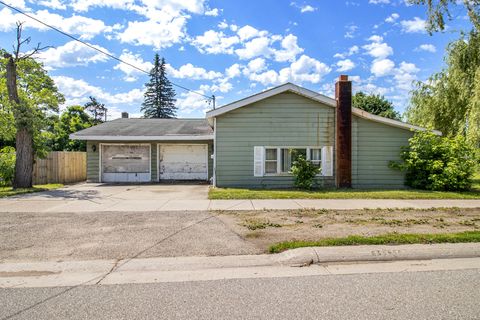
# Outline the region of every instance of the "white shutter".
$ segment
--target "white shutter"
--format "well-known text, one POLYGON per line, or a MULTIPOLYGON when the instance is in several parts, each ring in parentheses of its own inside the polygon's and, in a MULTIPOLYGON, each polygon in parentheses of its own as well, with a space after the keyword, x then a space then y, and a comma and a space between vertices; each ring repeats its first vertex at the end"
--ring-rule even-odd
POLYGON ((333 147, 331 146, 324 146, 326 147, 322 147, 322 160, 321 158, 322 164, 322 172, 321 172, 323 176, 332 176, 333 174, 333 147))
POLYGON ((260 177, 264 175, 264 147, 262 146, 255 146, 254 149, 254 176, 256 177, 260 177))

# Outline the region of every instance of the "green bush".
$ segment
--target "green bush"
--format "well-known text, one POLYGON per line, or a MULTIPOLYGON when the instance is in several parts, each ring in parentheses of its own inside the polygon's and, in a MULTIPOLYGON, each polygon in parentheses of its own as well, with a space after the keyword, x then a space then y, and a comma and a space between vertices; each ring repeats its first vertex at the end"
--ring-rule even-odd
POLYGON ((302 155, 299 155, 293 163, 291 168, 291 172, 295 177, 294 183, 296 187, 303 189, 311 189, 313 186, 315 177, 320 171, 320 169, 310 162, 305 159, 302 155))
POLYGON ((478 163, 478 156, 474 147, 470 146, 463 137, 450 138, 439 136, 431 132, 417 132, 413 137, 409 139, 409 147, 402 147, 401 156, 402 162, 391 162, 389 166, 406 172, 405 185, 418 189, 444 191, 459 191, 471 189, 472 184, 472 179, 478 163))
POLYGON ((15 149, 12 147, 5 147, 0 150, 0 186, 7 186, 11 185, 14 177, 15 167, 15 149))

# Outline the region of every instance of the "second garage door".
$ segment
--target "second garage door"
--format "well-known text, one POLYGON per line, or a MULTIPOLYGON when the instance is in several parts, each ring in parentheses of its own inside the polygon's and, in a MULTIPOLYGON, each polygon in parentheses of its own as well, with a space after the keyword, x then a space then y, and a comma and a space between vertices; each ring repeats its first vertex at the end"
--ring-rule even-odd
POLYGON ((158 146, 159 156, 159 180, 208 180, 208 150, 207 145, 201 144, 161 144, 158 146))

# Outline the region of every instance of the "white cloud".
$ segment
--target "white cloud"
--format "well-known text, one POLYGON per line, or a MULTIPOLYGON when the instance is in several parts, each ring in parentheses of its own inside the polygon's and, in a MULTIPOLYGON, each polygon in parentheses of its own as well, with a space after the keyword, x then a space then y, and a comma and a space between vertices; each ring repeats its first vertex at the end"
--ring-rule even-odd
POLYGON ((437 52, 436 51, 436 47, 434 45, 430 44, 423 44, 416 48, 416 51, 425 51, 433 53, 437 52))
POLYGON ((387 43, 383 42, 383 38, 382 37, 377 35, 373 35, 368 40, 372 41, 371 42, 371 43, 363 46, 363 49, 365 49, 369 55, 376 59, 383 59, 393 54, 393 50, 387 43))
POLYGON ((246 74, 254 73, 258 73, 262 71, 266 68, 266 62, 264 58, 256 58, 256 59, 249 61, 248 65, 247 63, 247 68, 244 70, 246 74))
POLYGON ((67 6, 66 5, 62 0, 42 0, 40 1, 36 1, 38 4, 52 9, 61 10, 65 10, 67 6))
POLYGON ((241 66, 237 63, 236 63, 225 69, 225 74, 229 79, 234 78, 241 75, 241 66))
POLYGON ((224 29, 228 28, 228 23, 225 22, 227 21, 221 21, 217 26, 219 27, 217 28, 224 29))
POLYGON ((370 70, 376 77, 380 77, 388 75, 392 72, 395 66, 394 62, 392 60, 388 59, 376 59, 378 60, 374 60, 371 66, 371 70, 370 70))
POLYGON ((341 60, 336 63, 338 64, 336 64, 338 68, 337 71, 339 72, 343 72, 351 70, 354 68, 355 68, 355 63, 349 59, 344 59, 346 60, 341 60))
MULTIPOLYGON (((57 14, 51 13, 46 10, 40 10, 35 13, 29 13, 34 17, 42 21, 46 21, 51 25, 58 28, 63 31, 70 34, 79 35, 81 39, 88 40, 99 34, 105 33, 109 33, 121 27, 119 25, 107 26, 103 21, 76 15, 67 18, 57 14)), ((14 14, 9 8, 3 8, 0 12, 0 31, 8 32, 14 30, 16 21, 25 21, 24 28, 33 28, 42 31, 50 30, 49 28, 41 24, 30 19, 26 20, 24 16, 19 14, 14 14)))
POLYGON ((359 47, 357 45, 353 45, 355 46, 350 47, 347 52, 341 53, 336 53, 334 56, 334 58, 344 59, 345 57, 353 55, 359 52, 359 47))
MULTIPOLYGON (((85 66, 91 63, 103 62, 109 59, 107 56, 76 41, 70 41, 63 45, 55 48, 50 48, 42 52, 38 56, 39 60, 44 63, 47 69, 51 69, 78 66, 85 66)), ((110 52, 106 49, 97 45, 92 45, 95 47, 105 52, 110 52)))
POLYGON ((272 51, 269 46, 270 44, 270 39, 267 37, 259 37, 253 39, 246 43, 243 48, 237 49, 235 51, 239 58, 244 60, 253 58, 259 56, 269 56, 272 51))
POLYGON ((389 4, 390 2, 390 0, 369 0, 369 3, 372 4, 389 4))
MULTIPOLYGON (((204 13, 204 6, 205 0, 140 0, 143 4, 150 8, 161 9, 166 9, 179 12, 180 11, 186 11, 198 14, 204 13)), ((114 1, 116 0, 111 0, 114 1)))
POLYGON ((92 85, 81 79, 76 79, 66 76, 52 76, 52 78, 56 84, 60 92, 61 92, 65 95, 66 101, 64 105, 82 105, 87 102, 89 96, 93 96, 106 105, 109 110, 109 115, 112 109, 112 106, 127 105, 135 105, 140 106, 143 100, 143 91, 139 89, 134 89, 127 92, 112 94, 105 91, 101 88, 92 85))
MULTIPOLYGON (((120 56, 120 59, 137 67, 148 72, 153 68, 153 64, 147 61, 144 61, 139 54, 135 54, 125 49, 120 56)), ((115 70, 119 70, 125 73, 124 80, 128 82, 132 82, 137 80, 138 76, 144 74, 144 73, 128 65, 123 63, 118 63, 114 68, 115 70)))
POLYGON ((20 9, 24 9, 23 10, 27 9, 25 2, 25 0, 4 0, 5 3, 20 9))
POLYGON ((192 43, 200 52, 204 53, 215 54, 224 53, 229 54, 233 54, 234 51, 233 46, 240 42, 238 36, 226 36, 222 31, 218 32, 213 30, 208 30, 202 35, 195 37, 192 43))
POLYGON ((222 72, 208 71, 205 69, 200 67, 196 67, 190 63, 181 66, 178 70, 172 67, 171 65, 167 65, 167 73, 171 75, 171 76, 175 78, 195 80, 212 80, 218 78, 222 76, 222 72))
POLYGON ((317 10, 317 8, 313 7, 310 5, 305 5, 300 8, 302 14, 303 13, 308 12, 312 12, 317 10))
POLYGON ((134 0, 104 0, 100 1, 96 0, 74 0, 70 2, 69 6, 73 8, 74 11, 80 12, 84 12, 88 11, 92 7, 105 7, 117 9, 130 9, 133 4, 134 4, 134 0))
POLYGON ((417 79, 416 73, 420 71, 414 63, 401 62, 399 67, 395 71, 394 78, 396 81, 396 87, 401 90, 410 91, 412 87, 412 82, 417 79))
MULTIPOLYGON (((176 105, 179 109, 179 113, 184 115, 188 115, 198 111, 204 113, 208 110, 211 109, 211 105, 208 100, 204 97, 199 95, 192 92, 182 92, 177 98, 176 105)), ((207 95, 205 89, 207 89, 202 87, 194 91, 207 95)))
POLYGON ((253 27, 249 25, 245 25, 237 30, 237 34, 242 42, 243 41, 250 39, 254 37, 260 36, 264 36, 268 34, 268 32, 264 31, 260 31, 253 27))
POLYGON ((292 34, 289 34, 282 39, 281 44, 282 49, 278 50, 273 50, 273 53, 276 61, 278 62, 293 61, 296 57, 296 56, 304 51, 303 49, 299 47, 297 41, 297 37, 292 34))
POLYGON ((346 32, 344 35, 345 38, 353 38, 355 37, 355 33, 358 28, 358 26, 352 24, 345 27, 347 31, 346 32))
POLYGON ((146 45, 155 47, 157 49, 167 48, 176 43, 179 43, 186 35, 186 27, 187 17, 183 16, 175 16, 165 12, 165 14, 158 18, 145 21, 129 21, 126 29, 122 32, 118 34, 118 38, 121 42, 136 45, 146 45))
POLYGON ((291 6, 299 9, 301 13, 312 12, 313 12, 317 10, 317 8, 307 4, 304 4, 300 5, 295 2, 291 2, 290 4, 291 6))
POLYGON ((359 52, 359 47, 357 45, 353 45, 355 46, 350 47, 348 53, 350 55, 351 55, 355 54, 359 52))
POLYGON ((268 70, 259 74, 250 74, 249 77, 250 80, 262 83, 264 85, 276 85, 290 81, 298 83, 306 82, 315 83, 320 82, 323 77, 331 71, 331 68, 324 63, 303 54, 298 60, 292 62, 290 66, 282 69, 278 73, 274 70, 268 70))
POLYGON ((218 8, 215 8, 205 11, 205 15, 208 16, 213 16, 215 17, 219 15, 219 10, 218 8))
POLYGON ((393 23, 401 16, 397 13, 392 13, 392 14, 384 20, 386 21, 384 22, 393 23))
POLYGON ((425 33, 426 31, 426 21, 418 17, 414 17, 414 19, 412 20, 404 20, 400 21, 400 23, 402 27, 402 31, 408 33, 425 33))

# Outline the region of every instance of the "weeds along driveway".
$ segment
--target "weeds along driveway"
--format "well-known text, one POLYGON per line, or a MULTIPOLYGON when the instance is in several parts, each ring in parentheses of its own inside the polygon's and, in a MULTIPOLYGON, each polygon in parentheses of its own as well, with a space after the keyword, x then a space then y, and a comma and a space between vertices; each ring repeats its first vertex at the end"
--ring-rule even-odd
POLYGON ((122 259, 135 257, 184 256, 209 255, 254 254, 261 251, 245 241, 230 229, 212 213, 191 211, 185 212, 133 212, 69 213, 0 213, 0 263, 26 261, 84 260, 101 259, 122 259))

